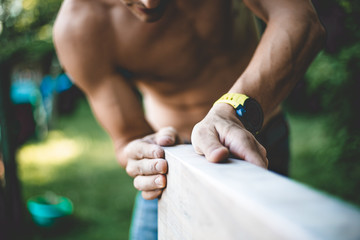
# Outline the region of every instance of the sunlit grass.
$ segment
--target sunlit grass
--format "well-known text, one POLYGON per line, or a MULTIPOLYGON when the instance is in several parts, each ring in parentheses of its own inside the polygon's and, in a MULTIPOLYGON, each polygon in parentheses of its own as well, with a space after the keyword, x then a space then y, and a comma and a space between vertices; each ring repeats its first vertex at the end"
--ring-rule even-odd
POLYGON ((62 165, 74 160, 82 151, 83 147, 81 142, 68 138, 60 131, 50 131, 49 135, 45 141, 40 143, 35 143, 26 145, 18 151, 17 158, 20 162, 20 164, 31 164, 54 165, 62 165))
POLYGON ((116 162, 114 150, 110 138, 100 127, 93 117, 86 101, 82 101, 74 114, 57 118, 56 123, 56 129, 51 130, 48 135, 43 141, 26 143, 18 152, 19 174, 22 184, 24 201, 35 195, 43 194, 49 191, 59 195, 65 196, 72 200, 74 207, 73 221, 68 229, 60 232, 52 231, 44 233, 30 223, 30 218, 28 217, 28 223, 29 229, 24 239, 110 239, 127 239, 134 197, 136 192, 132 184, 132 180, 116 162))

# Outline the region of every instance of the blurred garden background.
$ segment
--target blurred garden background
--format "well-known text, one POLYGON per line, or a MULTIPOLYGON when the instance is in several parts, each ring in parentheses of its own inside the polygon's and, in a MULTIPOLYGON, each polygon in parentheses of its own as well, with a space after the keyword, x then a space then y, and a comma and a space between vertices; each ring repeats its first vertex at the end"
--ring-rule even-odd
MULTIPOLYGON (((6 215, 0 217, 0 226, 8 226, 11 235, 11 222, 17 226, 15 232, 19 239, 127 239, 134 197, 136 192, 132 185, 132 180, 116 162, 112 145, 109 137, 99 126, 93 116, 86 100, 82 94, 69 80, 58 63, 52 41, 52 26, 62 0, 0 0, 0 77, 1 85, 0 172, 0 187, 6 181, 6 187, 0 191, 0 198, 4 197, 5 201, 6 215), (70 198, 74 205, 74 213, 66 225, 55 229, 42 229, 33 224, 26 208, 26 201, 29 197, 51 192, 70 198), (1 161, 2 157, 7 168, 5 178, 1 170, 1 161), (19 182, 15 177, 17 172, 19 182), (11 162, 16 161, 16 166, 11 162), (20 190, 18 195, 16 189, 20 190)), ((312 0, 327 31, 328 37, 325 48, 316 58, 303 79, 297 86, 284 104, 290 122, 291 136, 291 178, 295 179, 360 207, 360 13, 360 2, 349 0, 312 0)), ((3 209, 0 202, 0 213, 3 209)))

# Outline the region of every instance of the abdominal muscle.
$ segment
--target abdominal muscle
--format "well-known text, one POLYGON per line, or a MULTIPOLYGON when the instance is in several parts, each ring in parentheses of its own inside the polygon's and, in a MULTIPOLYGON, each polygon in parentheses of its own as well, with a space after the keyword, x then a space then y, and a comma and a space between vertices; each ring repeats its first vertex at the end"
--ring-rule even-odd
MULTIPOLYGON (((183 95, 179 100, 179 105, 168 105, 161 101, 150 96, 144 97, 144 101, 145 115, 147 120, 155 132, 162 128, 171 126, 175 128, 179 134, 180 138, 183 142, 190 142, 191 133, 194 125, 202 120, 210 110, 217 98, 214 99, 214 96, 219 96, 218 93, 208 98, 208 101, 200 102, 192 102, 194 103, 189 105, 185 104, 182 104, 182 98, 191 98, 191 95, 183 95)), ((281 112, 281 108, 279 105, 275 110, 264 119, 263 129, 272 118, 281 112)))
POLYGON ((191 132, 195 124, 202 120, 210 110, 214 102, 231 88, 231 87, 243 71, 248 62, 247 57, 234 62, 217 59, 208 64, 200 74, 194 79, 174 79, 173 81, 166 81, 167 83, 158 82, 154 81, 150 82, 142 81, 138 85, 143 95, 145 114, 147 120, 155 131, 165 127, 172 126, 178 131, 180 138, 186 141, 190 141, 191 132))
POLYGON ((161 128, 171 126, 175 128, 179 134, 180 137, 183 141, 188 142, 190 141, 191 131, 195 124, 203 119, 211 107, 211 103, 196 104, 187 106, 185 105, 173 106, 175 107, 166 106, 158 102, 154 99, 149 97, 144 99, 145 111, 146 118, 154 130, 157 131, 161 128))
MULTIPOLYGON (((164 127, 173 126, 178 132, 180 137, 183 141, 190 142, 190 138, 192 130, 195 124, 202 120, 210 110, 216 100, 229 90, 244 70, 246 63, 237 62, 233 64, 229 63, 222 63, 210 64, 206 71, 195 79, 178 81, 173 81, 173 88, 167 84, 165 88, 160 82, 152 82, 148 84, 144 82, 138 85, 143 95, 145 116, 152 128, 156 131, 164 127)), ((263 128, 275 115, 281 112, 280 105, 270 114, 264 120, 263 128)))

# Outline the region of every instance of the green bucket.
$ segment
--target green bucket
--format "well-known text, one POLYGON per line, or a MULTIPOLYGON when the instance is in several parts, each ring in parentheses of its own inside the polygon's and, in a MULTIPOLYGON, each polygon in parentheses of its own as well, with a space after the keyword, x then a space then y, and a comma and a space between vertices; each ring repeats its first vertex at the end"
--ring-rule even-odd
POLYGON ((57 196, 52 193, 51 197, 45 195, 43 196, 38 196, 30 198, 27 202, 27 207, 31 215, 33 220, 38 226, 45 227, 50 227, 55 225, 60 222, 66 217, 72 214, 73 210, 73 206, 72 202, 68 198, 61 196, 57 196))

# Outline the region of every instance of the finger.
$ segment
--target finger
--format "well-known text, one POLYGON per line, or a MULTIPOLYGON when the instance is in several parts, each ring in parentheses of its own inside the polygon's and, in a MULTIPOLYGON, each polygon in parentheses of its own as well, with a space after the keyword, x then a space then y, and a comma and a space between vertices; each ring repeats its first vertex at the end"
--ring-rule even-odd
POLYGON ((141 160, 139 159, 150 158, 148 159, 155 158, 164 158, 165 154, 164 155, 164 151, 160 146, 143 141, 140 138, 139 140, 135 140, 129 143, 126 147, 124 151, 127 159, 134 159, 141 160))
POLYGON ((162 189, 158 190, 160 189, 152 191, 142 191, 142 196, 144 199, 151 200, 155 199, 160 197, 163 191, 162 189))
POLYGON ((134 187, 139 190, 142 191, 151 191, 164 188, 166 185, 166 179, 165 175, 160 175, 162 174, 158 175, 142 176, 141 175, 134 178, 134 187))
POLYGON ((150 175, 165 174, 167 171, 167 164, 166 160, 162 159, 145 159, 141 160, 129 160, 127 165, 126 167, 126 171, 130 177, 135 177, 139 175, 150 175))
POLYGON ((264 146, 262 145, 257 141, 257 145, 261 155, 262 156, 266 158, 267 154, 267 152, 264 146))
POLYGON ((267 152, 265 148, 266 147, 264 147, 257 141, 256 141, 258 149, 258 151, 260 155, 260 157, 261 157, 264 164, 263 167, 267 169, 269 164, 269 162, 267 158, 267 152))
POLYGON ((162 146, 166 146, 173 145, 177 142, 176 141, 178 134, 176 130, 172 127, 167 127, 160 129, 157 133, 155 139, 156 143, 162 146))
POLYGON ((250 151, 246 153, 245 154, 244 160, 248 161, 249 162, 260 167, 267 169, 268 165, 268 160, 266 156, 263 156, 258 153, 259 152, 254 151, 250 151))
POLYGON ((245 131, 241 129, 232 129, 232 135, 228 138, 229 143, 228 144, 231 154, 232 154, 238 158, 242 159, 258 166, 265 168, 267 168, 268 164, 268 160, 266 157, 266 151, 264 147, 260 144, 250 132, 245 131))
POLYGON ((202 154, 205 155, 206 159, 211 162, 219 162, 223 161, 227 159, 229 155, 229 150, 221 144, 219 138, 217 134, 214 130, 210 130, 196 126, 195 127, 192 136, 192 142, 195 150, 198 154, 202 154))

